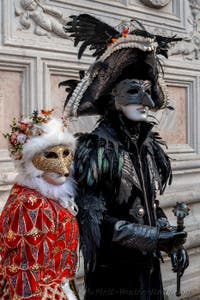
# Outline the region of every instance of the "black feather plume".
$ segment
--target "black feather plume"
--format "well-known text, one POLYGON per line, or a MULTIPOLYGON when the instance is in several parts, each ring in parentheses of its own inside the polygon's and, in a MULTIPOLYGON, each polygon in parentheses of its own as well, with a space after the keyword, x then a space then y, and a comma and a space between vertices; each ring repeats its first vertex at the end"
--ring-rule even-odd
POLYGON ((116 29, 109 25, 99 20, 94 17, 87 14, 82 14, 78 16, 71 16, 72 20, 64 27, 65 31, 71 33, 71 37, 74 37, 74 45, 77 46, 81 42, 83 42, 79 50, 78 57, 80 59, 86 48, 90 45, 90 50, 93 49, 95 50, 93 56, 98 58, 104 53, 107 48, 107 44, 111 43, 111 39, 119 37, 119 33, 116 29))
POLYGON ((100 225, 103 219, 103 214, 105 210, 104 201, 103 197, 100 194, 99 197, 93 193, 85 191, 83 194, 81 191, 76 199, 76 202, 79 208, 79 211, 77 217, 80 226, 80 246, 82 250, 84 259, 84 266, 85 272, 95 267, 96 259, 96 250, 100 245, 100 225))
POLYGON ((170 43, 180 41, 183 39, 175 36, 177 35, 171 36, 173 37, 168 37, 159 35, 155 35, 151 33, 147 32, 149 31, 138 29, 136 29, 132 31, 131 34, 135 34, 136 35, 154 39, 158 44, 158 46, 156 50, 156 53, 162 55, 167 58, 168 58, 168 54, 167 54, 169 46, 170 43))
POLYGON ((166 145, 165 141, 162 140, 162 139, 157 132, 153 132, 155 133, 151 133, 151 137, 149 140, 149 145, 148 150, 156 167, 155 170, 159 170, 158 171, 159 176, 157 178, 160 182, 160 192, 162 195, 168 183, 170 185, 172 181, 172 172, 170 160, 168 156, 164 151, 160 145, 166 145))

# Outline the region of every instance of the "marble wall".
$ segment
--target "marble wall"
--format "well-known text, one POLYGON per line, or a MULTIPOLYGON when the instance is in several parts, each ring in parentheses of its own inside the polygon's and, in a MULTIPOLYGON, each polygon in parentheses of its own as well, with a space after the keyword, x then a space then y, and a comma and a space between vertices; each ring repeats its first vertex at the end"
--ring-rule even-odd
POLYGON ((163 138, 169 144, 186 144, 187 142, 187 127, 186 120, 187 122, 186 116, 187 112, 186 111, 186 100, 187 102, 186 93, 186 88, 177 86, 170 86, 169 84, 168 88, 169 94, 171 100, 170 102, 170 106, 172 106, 174 110, 164 110, 164 111, 160 113, 159 119, 160 123, 159 124, 160 134, 163 138))
MULTIPOLYGON (((79 69, 86 70, 92 60, 90 53, 86 52, 81 62, 77 60, 77 49, 73 48, 73 43, 63 31, 63 25, 71 14, 89 13, 113 25, 117 25, 122 20, 126 21, 135 18, 142 22, 149 31, 155 28, 156 32, 172 35, 177 34, 185 38, 179 45, 171 47, 169 60, 164 60, 165 70, 165 77, 174 111, 166 111, 156 117, 161 120, 158 129, 168 144, 168 152, 172 160, 174 176, 173 185, 167 189, 165 196, 161 200, 162 205, 165 209, 172 223, 176 222, 175 218, 172 213, 172 207, 178 201, 186 201, 190 207, 190 215, 186 219, 186 224, 189 235, 187 245, 191 260, 190 266, 183 277, 183 295, 181 299, 199 299, 200 289, 198 283, 200 279, 200 161, 200 111, 199 107, 200 89, 200 56, 200 38, 199 31, 200 1, 196 0, 106 0, 79 0, 75 1, 67 0, 40 0, 31 2, 27 0, 0 0, 0 7, 0 112, 0 132, 6 132, 13 117, 23 114, 28 114, 34 109, 55 107, 59 110, 63 105, 65 97, 65 88, 58 89, 58 83, 69 78, 77 78, 79 69)), ((0 135, 0 210, 3 206, 15 177, 15 170, 7 152, 5 142, 0 135)), ((163 264, 163 275, 166 292, 166 299, 175 300, 175 275, 171 272, 169 260, 165 256, 165 264, 163 264)), ((74 130, 91 130, 95 124, 96 118, 83 118, 78 121, 74 121, 74 130)), ((81 283, 82 268, 78 276, 81 283)))
MULTIPOLYGON (((0 127, 2 132, 6 132, 9 128, 10 121, 13 117, 15 114, 17 118, 18 117, 20 113, 21 90, 21 86, 22 78, 20 72, 16 72, 4 70, 0 71, 0 106, 0 127)), ((3 136, 1 134, 0 136, 0 140, 1 150, 3 149, 7 149, 7 144, 3 136)))

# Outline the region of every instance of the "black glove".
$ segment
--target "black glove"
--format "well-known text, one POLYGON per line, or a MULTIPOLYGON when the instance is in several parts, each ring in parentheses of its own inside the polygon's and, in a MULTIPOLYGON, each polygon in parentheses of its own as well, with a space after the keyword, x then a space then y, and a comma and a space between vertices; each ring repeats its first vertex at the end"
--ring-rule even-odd
POLYGON ((158 249, 165 252, 169 254, 170 252, 171 254, 172 250, 176 250, 177 249, 185 243, 187 235, 187 233, 183 231, 179 232, 176 232, 176 228, 174 227, 170 227, 173 229, 170 231, 160 231, 159 235, 158 244, 158 249))
POLYGON ((113 239, 112 241, 130 249, 138 249, 141 251, 152 251, 157 248, 157 244, 159 235, 159 230, 157 227, 153 227, 146 225, 142 225, 138 224, 130 223, 127 221, 119 221, 115 223, 114 230, 113 239))
POLYGON ((181 232, 176 232, 176 227, 171 227, 171 231, 158 231, 161 230, 157 227, 152 227, 147 225, 143 225, 132 223, 125 221, 121 220, 116 222, 114 226, 114 232, 112 241, 117 243, 125 247, 133 249, 138 249, 142 251, 153 251, 158 247, 159 250, 164 251, 168 254, 177 249, 185 243, 187 235, 187 233, 183 231, 181 232))
POLYGON ((187 253, 187 250, 183 248, 185 247, 181 247, 175 251, 172 251, 169 256, 170 256, 172 265, 172 268, 173 272, 178 273, 179 273, 180 278, 182 276, 185 270, 189 265, 189 257, 187 253))

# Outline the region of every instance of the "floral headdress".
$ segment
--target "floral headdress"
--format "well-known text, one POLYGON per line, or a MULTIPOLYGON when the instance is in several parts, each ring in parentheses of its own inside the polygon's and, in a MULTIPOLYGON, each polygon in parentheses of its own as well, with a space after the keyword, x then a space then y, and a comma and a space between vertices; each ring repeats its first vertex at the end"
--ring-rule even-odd
POLYGON ((51 110, 41 110, 40 115, 39 112, 35 110, 29 117, 29 118, 24 119, 26 118, 21 117, 21 119, 17 121, 15 117, 10 126, 12 131, 2 135, 8 139, 9 146, 9 150, 11 157, 15 160, 20 160, 22 157, 22 153, 24 144, 28 142, 32 137, 41 135, 43 131, 41 124, 46 123, 50 120, 53 109, 51 110))

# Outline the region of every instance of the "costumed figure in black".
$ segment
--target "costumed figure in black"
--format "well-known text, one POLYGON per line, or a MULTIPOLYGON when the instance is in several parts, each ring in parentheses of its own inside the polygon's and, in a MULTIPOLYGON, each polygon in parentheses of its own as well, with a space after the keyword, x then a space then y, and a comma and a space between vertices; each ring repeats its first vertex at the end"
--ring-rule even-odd
MULTIPOLYGON (((80 81, 70 80, 60 83, 67 86, 66 113, 70 116, 97 114, 102 116, 97 127, 92 133, 80 135, 74 160, 75 176, 79 184, 79 193, 76 200, 79 208, 78 216, 81 238, 81 246, 83 253, 85 265, 86 300, 95 299, 163 299, 163 289, 160 270, 161 250, 171 255, 173 270, 177 271, 176 247, 183 245, 186 239, 186 232, 176 232, 175 228, 170 225, 156 198, 157 193, 162 194, 166 186, 171 180, 171 168, 169 158, 161 146, 162 141, 158 134, 152 131, 153 123, 146 121, 150 110, 159 110, 168 106, 168 99, 163 81, 159 76, 160 64, 157 55, 161 54, 167 57, 168 44, 179 40, 174 37, 164 37, 148 33, 140 23, 133 21, 130 28, 124 28, 121 32, 91 16, 84 14, 77 16, 72 16, 72 20, 66 27, 66 31, 71 32, 76 45, 82 42, 79 52, 79 59, 87 46, 93 51, 97 60, 82 77, 80 81)), ((188 267, 188 258, 186 250, 182 246, 181 255, 181 273, 188 267)))

